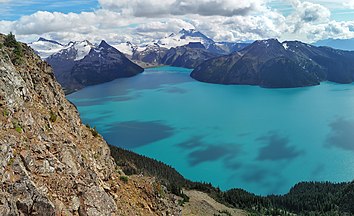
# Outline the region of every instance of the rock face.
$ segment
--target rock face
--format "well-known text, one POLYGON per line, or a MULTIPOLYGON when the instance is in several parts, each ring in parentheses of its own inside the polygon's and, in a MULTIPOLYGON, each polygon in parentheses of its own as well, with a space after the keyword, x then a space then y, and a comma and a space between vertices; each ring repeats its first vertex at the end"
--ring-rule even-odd
POLYGON ((281 43, 274 39, 258 41, 240 51, 230 55, 216 58, 206 61, 195 69, 190 75, 199 81, 222 84, 238 84, 259 85, 263 87, 275 88, 290 87, 298 87, 316 85, 325 80, 341 83, 350 83, 354 81, 354 52, 337 50, 326 47, 317 47, 296 41, 281 43))
POLYGON ((228 215, 229 216, 245 216, 250 215, 248 212, 237 209, 231 208, 217 202, 204 192, 189 190, 191 191, 185 190, 184 193, 190 198, 188 203, 186 203, 183 207, 183 212, 182 210, 183 215, 194 216, 201 216, 199 215, 208 216, 213 216, 217 215, 224 216, 228 215))
POLYGON ((134 76, 144 71, 143 69, 126 58, 120 51, 109 45, 104 40, 97 46, 95 46, 86 40, 81 42, 72 42, 64 49, 48 57, 46 61, 53 67, 54 73, 58 81, 63 87, 66 92, 70 92, 75 91, 87 86, 107 82, 118 78, 134 76))
POLYGON ((124 173, 116 165, 110 155, 110 151, 106 142, 90 128, 82 125, 77 109, 65 97, 60 85, 55 81, 51 67, 34 54, 32 49, 21 43, 22 55, 19 63, 14 64, 11 57, 15 49, 3 45, 4 36, 0 34, 0 179, 1 183, 0 192, 0 215, 146 215, 180 215, 180 210, 177 204, 177 198, 167 193, 164 197, 158 195, 160 190, 154 185, 158 185, 153 178, 133 176, 123 182, 122 177, 124 173))
POLYGON ((192 42, 187 45, 169 49, 166 53, 161 60, 162 64, 174 66, 179 67, 191 68, 195 68, 206 60, 216 57, 221 56, 218 54, 216 54, 208 51, 204 46, 204 45, 199 42, 192 42))

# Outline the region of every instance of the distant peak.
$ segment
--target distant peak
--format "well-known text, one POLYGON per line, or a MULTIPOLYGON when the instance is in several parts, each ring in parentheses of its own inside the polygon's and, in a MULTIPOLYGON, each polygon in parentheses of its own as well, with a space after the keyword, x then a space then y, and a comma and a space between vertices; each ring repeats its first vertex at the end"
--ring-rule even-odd
POLYGON ((99 45, 99 47, 106 48, 110 48, 111 46, 104 40, 102 40, 99 45))
POLYGON ((278 42, 279 43, 278 39, 274 38, 269 38, 271 39, 257 40, 260 42, 278 42))
POLYGON ((277 40, 279 39, 272 38, 271 39, 259 40, 255 41, 254 44, 258 44, 259 45, 263 44, 267 45, 272 44, 282 44, 277 40))
POLYGON ((84 41, 71 41, 66 45, 69 47, 73 46, 82 45, 87 46, 85 45, 93 46, 93 45, 90 41, 86 40, 82 40, 84 41))
POLYGON ((189 29, 187 30, 183 28, 179 33, 182 34, 189 34, 197 32, 195 29, 189 29))
POLYGON ((41 37, 36 41, 48 41, 48 40, 42 37, 41 37))
POLYGON ((48 42, 60 45, 63 45, 58 42, 53 40, 51 40, 48 39, 41 37, 36 41, 40 42, 40 41, 44 42, 48 42))

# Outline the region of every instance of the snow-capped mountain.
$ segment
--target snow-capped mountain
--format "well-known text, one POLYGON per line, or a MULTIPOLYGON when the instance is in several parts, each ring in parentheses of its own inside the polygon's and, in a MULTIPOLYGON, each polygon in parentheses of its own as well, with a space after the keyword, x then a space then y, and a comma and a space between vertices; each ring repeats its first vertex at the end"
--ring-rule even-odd
MULTIPOLYGON (((210 58, 229 54, 242 49, 250 44, 245 43, 221 42, 216 42, 202 33, 193 29, 188 30, 183 29, 176 34, 174 32, 165 38, 157 39, 149 43, 141 44, 133 44, 129 42, 115 44, 113 47, 121 52, 130 59, 143 67, 152 67, 160 65, 171 65, 192 68, 194 68, 205 60, 210 58)), ((68 80, 73 80, 70 74, 74 66, 80 61, 84 59, 90 54, 93 49, 97 51, 98 45, 94 45, 87 40, 78 42, 71 42, 66 45, 63 45, 57 42, 48 40, 42 38, 38 41, 33 43, 33 48, 45 58, 54 68, 56 77, 60 83, 65 83, 67 88, 77 88, 81 87, 71 83, 68 84, 68 80)))
POLYGON ((130 77, 138 74, 139 73, 143 72, 143 69, 137 65, 133 63, 122 53, 104 41, 102 41, 99 45, 95 47, 90 50, 89 54, 75 64, 71 72, 71 74, 75 80, 84 86, 93 85, 97 84, 111 81, 117 78, 130 77))
POLYGON ((137 49, 138 51, 138 46, 133 44, 132 43, 128 41, 128 42, 116 44, 117 45, 111 45, 114 47, 118 50, 125 54, 129 56, 132 56, 137 49))
POLYGON ((153 65, 157 65, 161 64, 162 59, 168 50, 169 49, 160 46, 159 44, 155 43, 154 44, 148 45, 139 49, 137 49, 133 52, 132 59, 147 63, 153 65))
POLYGON ((63 57, 70 60, 77 61, 82 59, 90 52, 91 48, 94 48, 95 46, 93 44, 86 40, 78 42, 70 42, 62 49, 53 55, 60 55, 62 59, 63 57))
MULTIPOLYGON (((213 40, 202 33, 193 29, 187 30, 183 29, 177 33, 178 34, 173 33, 168 36, 150 43, 141 45, 134 45, 129 42, 115 45, 113 46, 115 47, 124 53, 130 58, 137 61, 146 63, 150 66, 164 64, 162 60, 167 51, 172 51, 179 47, 184 47, 190 44, 200 44, 204 47, 199 49, 198 53, 202 49, 212 54, 219 55, 226 55, 242 49, 249 45, 248 43, 226 42, 214 42, 213 40)), ((192 49, 194 47, 188 47, 192 49)))
POLYGON ((149 67, 167 64, 172 65, 184 66, 190 68, 194 67, 202 61, 211 57, 226 55, 240 50, 249 45, 248 43, 226 42, 214 42, 213 40, 202 33, 193 29, 187 30, 183 29, 176 34, 173 33, 166 37, 151 42, 146 44, 135 45, 129 42, 128 42, 115 45, 113 46, 123 52, 126 56, 144 67, 149 67), (197 60, 192 55, 202 57, 197 60), (178 60, 174 58, 178 56, 178 60))
POLYGON ((64 45, 58 42, 51 40, 46 39, 41 37, 37 41, 30 43, 29 44, 30 47, 35 50, 36 53, 43 59, 44 59, 55 53, 59 51, 65 47, 64 45))
POLYGON ((98 45, 94 45, 86 40, 79 42, 70 42, 66 47, 50 56, 45 60, 52 66, 56 78, 66 91, 67 92, 71 92, 87 86, 110 81, 117 78, 124 77, 133 76, 143 71, 143 69, 129 60, 125 55, 112 46, 103 41, 98 45))
POLYGON ((208 49, 210 45, 214 43, 214 41, 205 35, 200 32, 193 29, 188 30, 184 29, 181 30, 181 31, 177 33, 178 34, 173 33, 167 37, 161 39, 156 42, 162 47, 168 48, 169 49, 173 47, 183 46, 188 44, 192 42, 199 42, 205 46, 208 49))

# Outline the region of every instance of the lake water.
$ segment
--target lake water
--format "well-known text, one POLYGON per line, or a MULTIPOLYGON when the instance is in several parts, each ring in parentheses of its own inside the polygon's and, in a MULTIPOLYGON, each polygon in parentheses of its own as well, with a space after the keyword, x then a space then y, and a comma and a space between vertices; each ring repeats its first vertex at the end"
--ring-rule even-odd
POLYGON ((295 184, 301 181, 350 181, 354 179, 354 85, 344 85, 326 82, 319 86, 293 89, 266 89, 255 86, 219 85, 198 82, 189 77, 191 70, 182 68, 168 67, 146 69, 143 74, 130 78, 120 79, 107 83, 86 88, 67 97, 76 105, 84 122, 96 127, 110 144, 122 147, 159 160, 171 165, 187 178, 192 180, 210 182, 224 190, 237 187, 258 194, 278 194, 285 193, 295 184))

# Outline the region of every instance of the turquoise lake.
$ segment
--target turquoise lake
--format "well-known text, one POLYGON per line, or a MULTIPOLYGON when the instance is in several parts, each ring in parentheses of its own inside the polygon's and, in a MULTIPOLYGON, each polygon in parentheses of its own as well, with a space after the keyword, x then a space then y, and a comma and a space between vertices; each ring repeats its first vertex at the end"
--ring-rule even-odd
POLYGON ((282 194, 288 192, 293 185, 302 181, 329 181, 333 182, 350 181, 354 179, 354 84, 345 85, 325 82, 319 86, 289 89, 266 89, 255 86, 227 85, 217 85, 198 82, 189 77, 191 70, 182 68, 168 67, 146 69, 141 75, 130 78, 119 79, 111 82, 86 88, 67 96, 78 108, 84 123, 88 123, 99 131, 110 144, 122 147, 159 160, 174 167, 187 178, 192 180, 210 182, 224 190, 234 188, 241 188, 257 194, 282 194))

